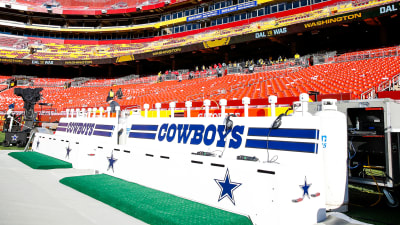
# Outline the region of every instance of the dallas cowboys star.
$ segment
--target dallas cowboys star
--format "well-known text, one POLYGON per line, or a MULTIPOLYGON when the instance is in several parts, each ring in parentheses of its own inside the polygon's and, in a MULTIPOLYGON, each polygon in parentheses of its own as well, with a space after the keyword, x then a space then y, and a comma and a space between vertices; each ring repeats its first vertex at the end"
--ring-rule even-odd
POLYGON ((224 180, 222 180, 214 179, 216 183, 217 183, 221 190, 218 201, 222 200, 223 198, 228 197, 233 204, 235 205, 235 199, 234 201, 233 191, 239 187, 242 183, 231 182, 230 177, 229 170, 227 169, 224 180))
POLYGON ((305 178, 304 185, 299 185, 300 187, 303 191, 303 199, 306 194, 309 199, 310 199, 309 194, 309 189, 312 184, 310 183, 311 184, 307 184, 307 180, 305 176, 305 178))
POLYGON ((67 156, 69 160, 69 156, 69 155, 72 150, 69 145, 66 149, 67 152, 65 158, 67 158, 67 156))
POLYGON ((15 141, 19 138, 18 137, 15 133, 12 137, 13 141, 15 141))
POLYGON ((114 158, 113 159, 113 154, 112 152, 111 157, 107 157, 109 161, 109 165, 107 171, 111 168, 112 168, 113 173, 114 171, 114 163, 118 160, 114 158))

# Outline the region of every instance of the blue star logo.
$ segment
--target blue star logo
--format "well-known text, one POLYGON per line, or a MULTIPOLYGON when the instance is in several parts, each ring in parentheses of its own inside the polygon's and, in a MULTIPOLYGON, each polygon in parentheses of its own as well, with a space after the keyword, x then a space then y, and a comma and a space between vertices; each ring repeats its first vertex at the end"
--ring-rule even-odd
POLYGON ((234 201, 233 191, 238 188, 241 184, 242 183, 231 182, 229 171, 228 169, 227 169, 224 180, 222 180, 214 179, 216 183, 217 183, 221 190, 218 201, 222 200, 223 198, 228 197, 231 202, 235 205, 235 199, 234 201))
POLYGON ((13 141, 15 141, 19 138, 18 137, 15 133, 12 137, 13 141))
POLYGON ((66 149, 67 152, 65 158, 67 158, 67 156, 69 160, 69 156, 69 155, 72 150, 69 145, 66 149))
POLYGON ((309 189, 312 184, 310 183, 311 184, 307 184, 307 180, 305 176, 305 178, 304 185, 299 185, 300 187, 303 191, 303 199, 306 194, 309 199, 310 199, 309 193, 309 189))
POLYGON ((109 165, 107 171, 111 168, 112 168, 113 173, 114 171, 114 163, 118 160, 114 158, 113 159, 113 154, 112 152, 111 157, 107 157, 109 162, 109 165))

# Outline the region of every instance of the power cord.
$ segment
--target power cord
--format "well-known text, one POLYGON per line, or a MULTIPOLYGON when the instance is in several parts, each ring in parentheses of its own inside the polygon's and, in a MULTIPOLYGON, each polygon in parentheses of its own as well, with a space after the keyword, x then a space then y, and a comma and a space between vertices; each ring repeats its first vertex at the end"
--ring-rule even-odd
POLYGON ((276 162, 278 159, 279 158, 278 155, 273 156, 270 160, 269 149, 269 140, 270 134, 273 129, 278 129, 282 124, 282 117, 286 115, 290 108, 288 108, 288 110, 284 113, 280 114, 274 121, 271 127, 268 132, 267 139, 267 143, 266 147, 267 151, 267 161, 264 161, 265 164, 265 162, 270 163, 275 163, 279 164, 280 163, 276 162))
POLYGON ((226 138, 225 139, 225 144, 224 149, 221 153, 219 157, 221 158, 223 155, 229 144, 228 142, 229 138, 228 139, 229 135, 229 134, 233 128, 233 122, 230 118, 232 115, 232 117, 236 117, 236 115, 232 114, 228 114, 226 118, 224 120, 225 127, 225 131, 227 134, 226 138))
POLYGON ((360 164, 356 164, 358 165, 352 167, 351 165, 351 161, 356 155, 357 151, 356 151, 352 141, 353 140, 353 136, 350 141, 351 151, 352 149, 354 153, 353 156, 349 150, 349 154, 348 152, 349 156, 349 165, 348 165, 350 170, 357 168, 360 164))
POLYGON ((379 195, 379 196, 378 200, 374 203, 370 205, 371 207, 376 205, 381 201, 382 195, 382 194, 379 187, 378 183, 375 178, 373 174, 372 169, 370 165, 369 158, 369 154, 367 157, 368 167, 370 170, 370 174, 376 185, 379 195))

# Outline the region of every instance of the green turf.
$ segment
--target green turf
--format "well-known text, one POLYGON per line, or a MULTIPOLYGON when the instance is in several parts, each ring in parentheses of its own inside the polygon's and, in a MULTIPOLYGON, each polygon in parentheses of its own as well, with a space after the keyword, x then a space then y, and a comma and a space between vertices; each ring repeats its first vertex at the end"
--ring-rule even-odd
POLYGON ((241 225, 252 224, 249 218, 242 215, 236 214, 212 207, 185 199, 123 180, 110 176, 102 174, 92 175, 63 178, 60 182, 96 199, 105 203, 149 224, 155 225, 178 224, 186 225, 189 224, 197 224, 201 225, 208 224, 216 224, 220 225, 227 224, 236 224, 241 225))
POLYGON ((9 155, 25 164, 34 169, 46 169, 65 168, 72 168, 72 164, 52 157, 38 153, 39 152, 10 152, 9 155))

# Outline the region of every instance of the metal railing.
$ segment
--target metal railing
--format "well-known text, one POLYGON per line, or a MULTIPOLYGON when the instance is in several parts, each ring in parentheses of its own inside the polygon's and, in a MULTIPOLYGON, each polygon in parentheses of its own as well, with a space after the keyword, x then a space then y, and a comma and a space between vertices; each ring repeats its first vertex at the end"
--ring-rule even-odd
POLYGON ((382 82, 375 88, 376 87, 371 88, 364 92, 360 95, 360 99, 372 99, 377 98, 377 92, 388 91, 390 91, 395 90, 395 86, 396 86, 400 85, 400 74, 398 74, 389 79, 388 79, 382 82))
POLYGON ((342 62, 355 61, 367 59, 380 58, 391 57, 396 56, 400 56, 400 45, 396 47, 390 48, 388 49, 370 50, 353 53, 346 53, 336 57, 334 61, 334 62, 338 63, 342 62))
POLYGON ((386 91, 390 91, 394 90, 394 86, 397 85, 399 85, 400 81, 400 74, 398 74, 389 79, 388 79, 378 85, 377 90, 377 92, 386 91))
POLYGON ((332 51, 332 52, 321 53, 313 54, 313 64, 316 65, 331 63, 335 62, 335 58, 337 54, 336 51, 332 51))
MULTIPOLYGON (((298 70, 300 67, 306 67, 309 65, 308 60, 309 56, 308 55, 302 57, 298 59, 294 59, 292 58, 282 62, 275 63, 271 63, 267 65, 255 65, 254 67, 254 71, 252 72, 266 72, 284 70, 292 68, 294 68, 298 70)), ((228 66, 227 69, 227 74, 240 74, 238 73, 250 74, 248 67, 243 67, 239 65, 239 66, 234 67, 232 66, 228 66)))
POLYGON ((360 99, 373 99, 377 97, 376 93, 375 88, 371 88, 366 91, 362 93, 361 92, 360 99))

